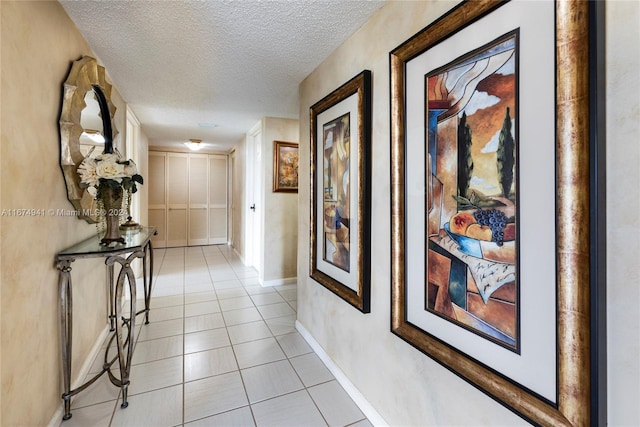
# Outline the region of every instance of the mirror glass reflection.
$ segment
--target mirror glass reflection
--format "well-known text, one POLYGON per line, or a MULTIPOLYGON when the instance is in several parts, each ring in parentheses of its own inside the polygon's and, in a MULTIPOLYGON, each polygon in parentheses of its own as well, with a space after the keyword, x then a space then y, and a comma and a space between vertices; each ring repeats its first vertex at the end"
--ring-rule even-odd
POLYGON ((93 149, 91 157, 99 155, 103 150, 105 140, 104 135, 103 122, 100 111, 100 107, 96 96, 95 89, 86 93, 84 100, 86 105, 81 113, 81 126, 83 130, 79 139, 81 154, 85 156, 93 149))

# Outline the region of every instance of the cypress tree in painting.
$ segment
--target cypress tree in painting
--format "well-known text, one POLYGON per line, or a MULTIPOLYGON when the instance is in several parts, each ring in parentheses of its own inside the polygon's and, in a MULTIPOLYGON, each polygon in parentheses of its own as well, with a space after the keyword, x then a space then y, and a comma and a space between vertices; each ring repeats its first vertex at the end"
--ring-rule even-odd
POLYGON ((497 169, 499 182, 502 190, 503 197, 508 198, 511 191, 511 187, 513 183, 515 155, 515 146, 514 139, 511 133, 511 121, 509 107, 507 107, 506 114, 499 137, 499 143, 497 151, 497 169))
POLYGON ((466 198, 474 166, 472 157, 471 156, 472 134, 470 126, 467 123, 467 119, 466 112, 463 113, 458 126, 458 196, 466 198))

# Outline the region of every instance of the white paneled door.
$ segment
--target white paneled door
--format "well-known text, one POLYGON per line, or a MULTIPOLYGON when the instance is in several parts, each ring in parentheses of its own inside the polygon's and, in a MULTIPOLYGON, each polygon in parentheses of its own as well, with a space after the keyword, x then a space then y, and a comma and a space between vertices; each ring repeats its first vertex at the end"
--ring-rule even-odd
POLYGON ((188 246, 208 244, 208 217, 207 213, 208 207, 208 188, 209 184, 208 175, 208 156, 203 154, 201 155, 191 154, 189 157, 189 182, 188 191, 189 195, 188 216, 188 246))
POLYGON ((187 246, 187 211, 189 195, 188 191, 189 187, 189 155, 180 153, 167 153, 167 243, 167 247, 187 246))
POLYGON ((150 181, 149 212, 150 225, 158 227, 158 235, 153 239, 155 247, 168 247, 191 246, 226 243, 227 239, 227 190, 227 155, 222 155, 149 152, 150 181))

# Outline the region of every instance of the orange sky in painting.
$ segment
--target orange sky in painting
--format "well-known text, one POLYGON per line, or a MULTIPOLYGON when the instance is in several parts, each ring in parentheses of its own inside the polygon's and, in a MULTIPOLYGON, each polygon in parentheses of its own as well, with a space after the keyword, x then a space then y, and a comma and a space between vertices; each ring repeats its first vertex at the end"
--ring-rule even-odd
POLYGON ((501 99, 497 104, 487 108, 479 110, 472 115, 466 118, 471 127, 472 131, 474 147, 478 151, 501 129, 505 115, 507 106, 510 108, 510 115, 513 120, 515 117, 515 74, 506 75, 496 74, 492 74, 482 81, 476 88, 477 91, 486 92, 501 99))
POLYGON ((483 180, 481 184, 472 184, 471 188, 476 188, 486 195, 496 195, 500 193, 498 182, 495 150, 484 154, 482 150, 497 132, 501 130, 505 116, 507 107, 509 107, 512 121, 515 117, 515 74, 506 75, 494 74, 485 79, 475 89, 497 97, 501 100, 493 106, 479 110, 466 119, 471 128, 472 134, 472 143, 471 152, 474 163, 473 175, 483 180))

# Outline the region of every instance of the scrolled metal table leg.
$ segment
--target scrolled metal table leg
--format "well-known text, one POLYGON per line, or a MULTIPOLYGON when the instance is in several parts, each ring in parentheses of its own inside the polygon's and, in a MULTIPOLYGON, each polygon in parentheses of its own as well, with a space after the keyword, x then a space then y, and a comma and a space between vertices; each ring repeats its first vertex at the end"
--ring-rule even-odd
POLYGON ((110 332, 115 331, 115 324, 117 320, 114 310, 114 288, 113 284, 114 278, 114 265, 107 265, 107 282, 109 290, 109 314, 110 332))
POLYGON ((121 408, 123 409, 127 408, 129 403, 128 404, 127 398, 128 400, 127 394, 127 390, 128 384, 127 384, 122 387, 123 394, 123 403, 121 404, 121 408))
POLYGON ((116 262, 120 263, 122 267, 119 273, 115 289, 114 303, 116 320, 116 337, 120 370, 120 386, 122 390, 122 401, 121 408, 125 408, 129 405, 127 399, 128 395, 129 377, 134 344, 134 340, 136 313, 136 301, 137 295, 135 277, 131 267, 131 261, 135 258, 143 256, 143 252, 139 251, 133 253, 126 259, 116 256, 107 258, 107 265, 112 265, 116 262), (122 314, 122 300, 125 277, 127 279, 130 292, 130 319, 125 319, 122 314), (122 332, 122 326, 126 323, 128 327, 128 338, 123 341, 122 332), (125 343, 128 349, 125 355, 125 343))
POLYGON ((71 269, 70 265, 73 260, 65 260, 57 263, 56 267, 59 271, 60 312, 61 328, 61 350, 63 373, 63 383, 64 391, 61 396, 64 401, 64 411, 63 420, 69 420, 72 416, 70 409, 71 389, 71 365, 72 343, 72 286, 70 273, 71 269))
POLYGON ((149 240, 144 249, 143 264, 143 276, 145 299, 145 324, 149 324, 150 303, 151 293, 153 281, 153 249, 151 240, 149 240), (147 276, 147 257, 149 260, 149 273, 147 276))

